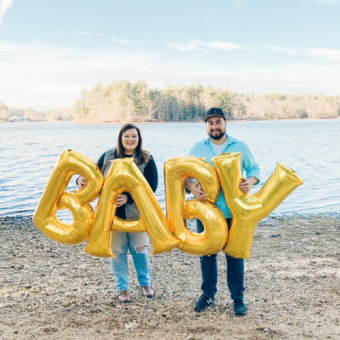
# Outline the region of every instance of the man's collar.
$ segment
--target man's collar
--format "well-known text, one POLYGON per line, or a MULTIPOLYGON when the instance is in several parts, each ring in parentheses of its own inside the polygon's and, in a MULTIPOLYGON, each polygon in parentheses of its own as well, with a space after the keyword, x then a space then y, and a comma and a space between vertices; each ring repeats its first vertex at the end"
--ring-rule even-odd
POLYGON ((236 139, 231 136, 227 134, 226 133, 228 143, 226 144, 229 145, 236 142, 236 139))

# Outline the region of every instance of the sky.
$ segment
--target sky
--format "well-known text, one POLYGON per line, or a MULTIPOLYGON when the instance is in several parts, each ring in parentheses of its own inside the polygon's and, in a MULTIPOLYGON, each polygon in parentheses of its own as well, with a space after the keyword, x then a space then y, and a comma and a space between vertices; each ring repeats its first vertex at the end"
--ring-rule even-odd
POLYGON ((30 107, 38 110, 72 108, 78 98, 82 88, 90 89, 98 83, 105 85, 116 80, 127 80, 132 82, 143 80, 152 88, 162 88, 169 84, 178 86, 199 84, 225 87, 237 92, 308 94, 340 95, 340 0, 144 0, 0 0, 0 101, 9 107, 26 108, 30 107))

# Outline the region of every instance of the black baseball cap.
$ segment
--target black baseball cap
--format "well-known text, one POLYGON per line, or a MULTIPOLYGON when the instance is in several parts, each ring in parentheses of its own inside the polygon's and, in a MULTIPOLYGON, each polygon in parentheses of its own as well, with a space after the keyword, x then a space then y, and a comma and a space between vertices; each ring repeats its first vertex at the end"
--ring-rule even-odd
POLYGON ((210 117, 219 117, 224 119, 225 121, 226 119, 225 114, 221 108, 217 108, 213 107, 208 110, 207 110, 205 114, 202 118, 202 119, 205 123, 210 117))

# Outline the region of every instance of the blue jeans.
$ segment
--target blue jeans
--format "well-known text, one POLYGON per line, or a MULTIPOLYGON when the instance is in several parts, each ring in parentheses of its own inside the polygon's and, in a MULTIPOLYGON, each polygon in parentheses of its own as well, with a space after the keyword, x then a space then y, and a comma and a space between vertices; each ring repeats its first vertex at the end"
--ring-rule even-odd
MULTIPOLYGON (((230 291, 232 300, 234 300, 238 298, 243 299, 244 285, 243 287, 244 271, 244 260, 240 259, 234 258, 226 254, 227 266, 227 279, 228 287, 230 291)), ((217 291, 217 254, 212 254, 214 255, 202 256, 200 258, 202 277, 202 283, 201 288, 204 294, 208 297, 214 299, 217 291)), ((197 219, 197 232, 203 232, 204 228, 202 222, 197 219)), ((230 229, 231 223, 231 218, 226 219, 228 225, 228 229, 230 229)))
POLYGON ((116 231, 112 231, 112 251, 115 256, 114 258, 110 258, 110 263, 114 276, 117 291, 125 290, 129 290, 128 265, 128 251, 130 251, 137 276, 137 279, 141 287, 146 286, 150 284, 148 251, 147 253, 148 238, 146 233, 129 233, 116 231), (143 249, 138 250, 139 246, 143 249))

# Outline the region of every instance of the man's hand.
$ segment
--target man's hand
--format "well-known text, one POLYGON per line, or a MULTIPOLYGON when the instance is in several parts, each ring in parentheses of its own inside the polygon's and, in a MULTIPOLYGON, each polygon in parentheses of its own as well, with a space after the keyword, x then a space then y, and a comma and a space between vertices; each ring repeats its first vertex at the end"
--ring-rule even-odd
POLYGON ((241 182, 239 187, 241 191, 245 192, 243 193, 247 193, 251 190, 252 186, 258 182, 258 181, 259 180, 254 177, 250 177, 246 178, 241 178, 241 182))
POLYGON ((126 194, 120 194, 122 195, 118 195, 116 198, 115 202, 117 206, 117 208, 127 203, 128 197, 126 194))
POLYGON ((185 185, 187 189, 191 192, 196 199, 202 200, 206 200, 206 195, 204 191, 198 188, 200 184, 199 182, 193 182, 189 179, 190 180, 186 180, 185 185))
POLYGON ((79 191, 80 190, 87 185, 88 181, 87 179, 81 176, 80 176, 77 181, 78 187, 79 191))

